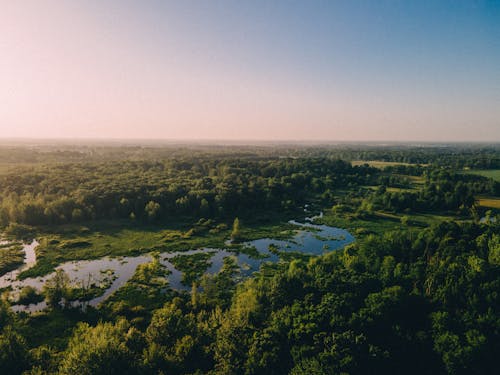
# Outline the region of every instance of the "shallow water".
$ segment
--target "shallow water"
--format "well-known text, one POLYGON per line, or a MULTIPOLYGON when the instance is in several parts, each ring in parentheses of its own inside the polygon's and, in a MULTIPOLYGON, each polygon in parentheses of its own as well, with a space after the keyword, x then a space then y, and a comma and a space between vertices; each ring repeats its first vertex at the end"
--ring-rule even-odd
MULTIPOLYGON (((30 268, 36 264, 36 256, 35 249, 39 243, 35 240, 28 244, 23 244, 23 250, 25 254, 24 264, 17 269, 0 276, 0 288, 6 287, 10 285, 15 285, 17 277, 19 273, 30 268)), ((1 240, 0 244, 5 244, 9 243, 9 241, 1 240)))
MULTIPOLYGON (((190 255, 202 252, 214 252, 205 273, 216 274, 221 268, 225 257, 234 256, 240 269, 241 276, 248 276, 259 270, 262 263, 267 262, 279 262, 279 256, 269 251, 269 245, 275 246, 279 251, 288 252, 300 252, 313 255, 320 255, 330 251, 339 249, 354 241, 354 237, 347 231, 343 229, 310 223, 316 217, 306 218, 307 223, 300 223, 296 221, 290 221, 290 223, 297 226, 297 231, 294 237, 288 240, 277 240, 269 238, 264 238, 244 243, 244 245, 256 248, 259 253, 268 256, 262 259, 255 259, 243 253, 238 254, 222 249, 204 248, 193 250, 160 254, 160 262, 171 272, 167 277, 170 287, 179 290, 190 290, 191 286, 182 284, 182 272, 176 269, 169 260, 178 255, 190 255)), ((92 260, 73 261, 61 264, 57 269, 63 269, 75 284, 99 284, 109 278, 112 285, 102 295, 84 303, 92 306, 96 306, 107 298, 115 291, 125 284, 133 275, 138 265, 152 260, 151 255, 140 255, 142 256, 113 258, 108 257, 92 260), (113 274, 110 279, 111 270, 113 274)), ((52 277, 54 273, 38 278, 29 278, 21 281, 16 279, 19 272, 34 265, 36 261, 35 248, 39 243, 35 241, 23 246, 26 254, 26 262, 21 268, 6 275, 0 277, 0 287, 12 286, 15 295, 23 287, 29 285, 40 290, 46 281, 52 277)), ((19 305, 12 306, 15 311, 40 311, 47 307, 44 302, 27 306, 19 305)))

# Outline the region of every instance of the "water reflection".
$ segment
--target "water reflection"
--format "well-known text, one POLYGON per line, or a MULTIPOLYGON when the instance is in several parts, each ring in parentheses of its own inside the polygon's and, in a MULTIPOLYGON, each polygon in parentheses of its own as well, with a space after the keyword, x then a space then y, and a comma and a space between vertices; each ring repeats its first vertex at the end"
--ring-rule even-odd
MULTIPOLYGON (((256 249, 260 255, 258 259, 243 253, 235 253, 229 250, 208 248, 160 254, 160 261, 171 273, 167 276, 170 288, 180 290, 190 290, 191 286, 182 283, 182 272, 175 268, 170 259, 178 255, 190 255, 202 252, 213 252, 205 273, 216 274, 221 268, 225 257, 234 256, 239 267, 241 276, 248 276, 260 269, 263 262, 278 262, 280 258, 277 252, 299 252, 314 255, 320 255, 333 250, 339 249, 354 241, 354 237, 347 231, 339 228, 312 224, 314 217, 306 218, 306 223, 300 223, 296 221, 290 221, 290 223, 297 226, 296 234, 289 240, 277 240, 269 238, 264 238, 244 243, 244 246, 252 247, 256 249), (277 251, 270 251, 271 246, 277 251)), ((57 269, 62 269, 68 274, 73 283, 78 285, 86 281, 98 285, 106 280, 109 286, 102 295, 84 303, 92 306, 96 306, 107 298, 115 291, 125 284, 133 275, 138 265, 151 261, 151 255, 140 255, 142 256, 113 258, 108 257, 92 260, 73 261, 61 264, 57 269)), ((15 295, 25 286, 31 286, 40 290, 47 279, 51 278, 54 273, 38 278, 28 278, 24 280, 17 280, 18 273, 32 266, 36 263, 35 248, 39 244, 35 240, 30 244, 23 245, 26 256, 26 263, 19 269, 0 277, 0 288, 11 286, 15 295)), ((39 311, 46 308, 45 302, 26 306, 18 305, 12 307, 17 311, 39 311)))

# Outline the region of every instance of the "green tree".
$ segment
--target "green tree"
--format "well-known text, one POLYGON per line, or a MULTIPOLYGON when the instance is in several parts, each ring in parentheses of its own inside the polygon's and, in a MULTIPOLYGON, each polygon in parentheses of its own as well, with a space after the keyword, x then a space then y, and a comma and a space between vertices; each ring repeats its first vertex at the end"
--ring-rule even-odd
POLYGON ((61 301, 65 302, 64 300, 68 297, 70 284, 70 280, 69 277, 65 271, 61 269, 57 269, 53 277, 47 281, 43 287, 43 293, 48 306, 52 308, 59 308, 61 301))
POLYGON ((14 317, 11 308, 9 301, 9 292, 7 291, 8 292, 3 292, 1 296, 0 297, 0 332, 6 326, 12 322, 14 317))
POLYGON ((145 208, 145 212, 147 216, 148 221, 154 221, 158 219, 160 215, 161 207, 159 203, 153 201, 149 201, 146 205, 145 208))
POLYGON ((24 339, 9 326, 0 335, 0 373, 5 374, 20 374, 22 371, 27 369, 29 365, 29 353, 24 339))
POLYGON ((98 323, 94 328, 85 323, 79 323, 70 340, 68 347, 62 355, 62 359, 59 373, 62 375, 72 375, 77 374, 82 375, 105 374, 114 375, 135 374, 139 373, 139 354, 138 349, 143 346, 141 334, 129 325, 129 324, 124 318, 114 323, 98 323))
POLYGON ((231 238, 233 242, 238 242, 242 240, 240 229, 240 223, 238 218, 236 217, 233 222, 233 225, 231 234, 231 238))
POLYGON ((402 225, 404 226, 408 226, 410 222, 410 218, 406 215, 405 215, 400 218, 400 220, 402 225))

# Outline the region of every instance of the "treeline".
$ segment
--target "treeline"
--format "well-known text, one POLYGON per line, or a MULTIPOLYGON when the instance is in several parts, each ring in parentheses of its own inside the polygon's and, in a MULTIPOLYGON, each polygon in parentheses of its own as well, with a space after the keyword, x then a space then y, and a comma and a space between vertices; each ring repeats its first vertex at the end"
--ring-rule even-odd
POLYGON ((80 222, 99 219, 127 219, 149 222, 165 220, 184 215, 193 218, 222 218, 251 215, 258 210, 290 211, 312 201, 331 206, 336 200, 334 192, 338 190, 354 191, 363 186, 372 185, 380 186, 377 191, 364 197, 368 204, 375 209, 399 212, 440 210, 466 213, 474 204, 474 197, 479 194, 500 196, 500 183, 484 177, 459 173, 453 169, 436 166, 406 165, 391 166, 381 170, 366 165, 352 166, 350 162, 324 157, 285 158, 253 157, 185 155, 174 159, 154 159, 74 163, 59 163, 39 164, 0 174, 0 227, 15 223, 34 226, 80 222), (415 184, 411 179, 412 175, 422 180, 415 190, 415 184), (396 191, 390 187, 401 188, 396 191))
POLYGON ((268 159, 227 159, 186 157, 182 159, 159 161, 150 160, 94 163, 73 163, 41 165, 0 176, 0 226, 12 223, 32 225, 55 224, 101 219, 129 218, 138 220, 153 221, 185 215, 208 218, 244 215, 259 209, 276 209, 283 210, 296 209, 313 197, 322 197, 328 201, 334 189, 374 183, 378 170, 367 166, 352 167, 349 162, 325 158, 294 159, 290 158, 268 159))
MULTIPOLYGON (((410 186, 404 178, 382 176, 379 180, 379 186, 375 192, 369 196, 368 201, 377 209, 398 212, 414 212, 447 211, 457 212, 467 215, 475 204, 475 196, 479 194, 495 196, 500 196, 500 183, 488 178, 470 175, 458 174, 452 171, 439 168, 432 169, 428 168, 420 174, 425 179, 420 189, 416 190, 404 190, 410 186), (387 187, 404 188, 400 191, 388 191, 387 187)), ((398 173, 406 168, 397 168, 398 173)))
POLYGON ((497 145, 479 145, 453 144, 455 145, 436 146, 438 145, 416 146, 409 145, 405 147, 399 145, 391 146, 366 146, 344 152, 342 158, 350 160, 364 160, 368 161, 372 160, 413 164, 422 165, 432 165, 457 169, 500 169, 500 159, 499 155, 500 147, 497 145))
POLYGON ((381 237, 371 236, 341 251, 317 258, 282 263, 262 271, 260 275, 236 286, 232 277, 233 269, 228 261, 219 275, 203 278, 200 290, 174 298, 155 311, 147 321, 137 320, 132 312, 140 311, 142 306, 131 306, 128 313, 118 309, 108 311, 98 324, 79 323, 65 349, 57 350, 49 346, 29 347, 30 336, 23 337, 23 318, 13 316, 4 300, 0 309, 0 368, 4 373, 47 374, 282 374, 487 374, 495 373, 500 345, 500 296, 500 228, 497 223, 481 224, 447 222, 418 232, 408 230, 387 233, 381 237))
POLYGON ((118 161, 181 159, 194 156, 204 158, 228 159, 283 158, 319 158, 326 157, 332 159, 378 161, 394 162, 425 165, 429 164, 457 169, 500 169, 500 146, 496 144, 466 144, 462 143, 448 144, 363 144, 345 143, 329 145, 325 144, 309 145, 305 144, 267 143, 249 145, 185 144, 175 144, 156 142, 137 144, 113 142, 101 142, 85 144, 45 143, 30 144, 21 142, 16 144, 0 144, 0 162, 18 165, 53 163, 93 163, 118 161))

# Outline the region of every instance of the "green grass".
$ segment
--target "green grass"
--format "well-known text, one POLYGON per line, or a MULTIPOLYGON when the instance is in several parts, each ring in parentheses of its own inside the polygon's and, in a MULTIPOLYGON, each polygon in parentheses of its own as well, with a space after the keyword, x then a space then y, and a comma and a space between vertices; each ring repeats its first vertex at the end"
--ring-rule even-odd
MULTIPOLYGON (((418 190, 414 187, 406 188, 390 187, 386 187, 386 191, 389 192, 414 192, 418 190)), ((377 191, 379 187, 380 186, 372 185, 366 185, 362 187, 364 187, 373 191, 377 191)))
POLYGON ((500 169, 494 169, 490 170, 469 170, 465 171, 465 173, 478 175, 493 179, 500 182, 500 169))
POLYGON ((362 238, 369 234, 381 234, 387 231, 397 230, 405 227, 401 222, 401 218, 405 216, 409 218, 408 226, 418 228, 426 227, 439 222, 450 220, 457 220, 461 218, 440 213, 432 214, 410 213, 401 214, 397 214, 378 211, 369 216, 361 217, 348 213, 336 214, 329 210, 325 210, 323 218, 317 222, 332 226, 342 228, 347 230, 357 238, 362 238))
POLYGON ((421 176, 417 176, 400 174, 394 174, 394 176, 395 176, 408 179, 414 187, 419 187, 425 183, 425 177, 421 176))
POLYGON ((6 244, 0 245, 0 276, 6 273, 14 270, 21 266, 24 262, 24 253, 22 250, 22 245, 15 243, 6 244))
POLYGON ((14 302, 17 304, 26 305, 39 303, 40 302, 44 300, 44 296, 40 293, 34 288, 30 286, 26 286, 21 289, 18 300, 14 302))
POLYGON ((49 310, 42 312, 30 314, 20 314, 20 323, 18 326, 21 333, 27 339, 27 343, 30 348, 46 344, 57 350, 64 350, 73 331, 78 322, 88 322, 94 325, 97 321, 95 310, 89 308, 85 312, 78 309, 62 310, 61 309, 49 310))
POLYGON ((70 301, 88 301, 98 297, 104 294, 109 287, 110 287, 117 276, 115 275, 113 270, 108 270, 106 271, 101 271, 101 273, 104 277, 97 281, 90 281, 86 284, 83 282, 76 285, 75 284, 71 285, 68 291, 68 295, 66 298, 70 301))
POLYGON ((42 231, 38 237, 39 245, 36 250, 37 256, 37 265, 20 274, 21 278, 41 276, 50 272, 58 265, 66 261, 95 259, 107 256, 132 256, 155 251, 167 252, 182 251, 204 247, 212 247, 219 248, 224 247, 224 240, 229 237, 229 230, 223 230, 216 233, 210 232, 210 227, 200 227, 196 226, 183 230, 166 228, 162 226, 155 226, 133 225, 129 223, 116 223, 103 222, 93 228, 68 226, 42 231))
POLYGON ((144 329, 153 310, 159 308, 176 293, 167 288, 168 282, 166 278, 170 272, 159 262, 159 254, 154 254, 151 262, 139 265, 131 279, 104 301, 103 308, 106 314, 112 316, 124 316, 134 324, 144 329))
MULTIPOLYGON (((146 225, 125 220, 119 221, 103 221, 90 223, 85 226, 69 225, 39 228, 37 238, 40 244, 36 249, 37 259, 36 265, 20 274, 19 278, 35 277, 42 276, 53 271, 56 266, 67 261, 96 259, 104 257, 135 256, 153 251, 164 252, 172 252, 192 250, 206 247, 213 248, 230 248, 236 251, 241 250, 241 245, 229 245, 225 242, 230 238, 231 227, 226 223, 218 223, 210 221, 199 222, 194 224, 180 218, 176 222, 166 223, 162 225, 146 225)), ((288 217, 278 213, 270 215, 265 219, 257 215, 250 219, 241 221, 241 230, 243 241, 267 237, 279 239, 289 238, 295 234, 296 227, 287 223, 288 217)))
MULTIPOLYGON (((411 165, 417 165, 415 164, 400 162, 376 161, 376 160, 369 161, 361 160, 353 160, 355 161, 351 161, 352 166, 357 166, 367 164, 372 167, 378 168, 379 169, 383 169, 389 166, 393 166, 404 165, 406 166, 411 165)), ((424 166, 427 164, 422 164, 420 165, 424 166)))
POLYGON ((182 283, 189 286, 200 277, 203 275, 206 270, 211 264, 210 260, 214 253, 215 252, 204 252, 202 253, 198 253, 187 255, 178 255, 170 259, 175 268, 183 273, 182 278, 182 283))
POLYGON ((463 218, 451 215, 444 213, 413 213, 411 214, 407 214, 410 220, 411 225, 416 226, 424 227, 433 225, 445 221, 462 221, 467 220, 463 218))

